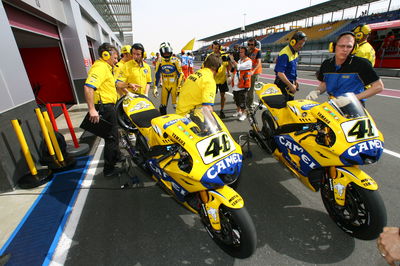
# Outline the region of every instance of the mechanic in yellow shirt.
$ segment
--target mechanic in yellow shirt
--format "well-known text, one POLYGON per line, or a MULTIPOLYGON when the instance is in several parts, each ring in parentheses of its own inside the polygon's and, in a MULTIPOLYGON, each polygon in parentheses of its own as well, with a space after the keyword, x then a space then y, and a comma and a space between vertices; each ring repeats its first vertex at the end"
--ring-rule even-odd
POLYGON ((160 80, 162 83, 161 100, 161 104, 159 108, 162 115, 165 115, 167 111, 167 105, 170 94, 172 98, 172 102, 174 109, 176 106, 176 99, 184 77, 179 59, 172 55, 172 48, 168 42, 163 42, 160 46, 160 53, 162 58, 160 62, 157 62, 155 70, 155 76, 156 80, 155 85, 157 88, 160 84, 160 80))
POLYGON ((358 46, 355 50, 355 54, 356 56, 364 58, 370 61, 372 65, 373 68, 375 64, 375 51, 371 44, 367 41, 368 38, 371 32, 371 28, 368 25, 364 24, 360 24, 360 25, 353 29, 358 46))
POLYGON ((216 87, 215 76, 222 63, 220 57, 213 55, 209 55, 206 59, 203 64, 203 68, 190 75, 185 82, 182 87, 180 92, 178 101, 177 106, 176 113, 183 116, 192 112, 197 108, 204 106, 208 108, 213 112, 214 99, 215 101, 216 87))
POLYGON ((108 43, 104 43, 99 47, 98 52, 100 59, 96 60, 90 69, 84 85, 84 92, 89 111, 89 120, 93 123, 98 123, 100 119, 100 115, 106 120, 112 124, 112 128, 109 133, 109 137, 105 138, 104 155, 104 167, 103 172, 105 176, 110 176, 117 175, 123 170, 115 166, 121 155, 119 149, 119 138, 117 121, 115 109, 115 104, 117 100, 118 96, 115 84, 115 79, 113 75, 113 65, 117 62, 118 52, 114 46, 108 43))
POLYGON ((223 62, 216 75, 215 76, 215 80, 217 88, 218 89, 215 90, 220 91, 220 96, 221 102, 220 104, 221 108, 219 114, 220 118, 225 118, 224 109, 226 99, 225 94, 229 89, 227 83, 227 77, 229 74, 229 56, 228 54, 224 55, 221 54, 221 45, 218 41, 214 41, 212 45, 212 50, 214 51, 208 55, 216 55, 216 56, 221 58, 223 62))
POLYGON ((152 82, 151 71, 150 67, 143 59, 144 49, 143 45, 139 43, 132 44, 131 52, 133 59, 125 64, 121 70, 119 75, 117 78, 117 87, 125 93, 129 92, 128 91, 141 94, 148 96, 149 89, 152 82))
POLYGON ((117 64, 116 63, 113 70, 114 76, 117 79, 121 70, 125 63, 126 63, 132 59, 131 52, 131 47, 130 45, 126 45, 122 47, 120 52, 121 54, 121 58, 117 64))

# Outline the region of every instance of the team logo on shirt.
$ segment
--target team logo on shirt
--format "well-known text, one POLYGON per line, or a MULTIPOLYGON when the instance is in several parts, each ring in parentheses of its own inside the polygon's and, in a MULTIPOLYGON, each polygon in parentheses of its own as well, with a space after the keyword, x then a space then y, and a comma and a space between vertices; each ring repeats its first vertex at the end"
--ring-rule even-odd
POLYGON ((164 65, 161 70, 163 74, 171 74, 175 72, 176 70, 175 66, 171 65, 164 65))
POLYGON ((146 69, 144 69, 144 74, 147 74, 148 72, 148 70, 146 69))

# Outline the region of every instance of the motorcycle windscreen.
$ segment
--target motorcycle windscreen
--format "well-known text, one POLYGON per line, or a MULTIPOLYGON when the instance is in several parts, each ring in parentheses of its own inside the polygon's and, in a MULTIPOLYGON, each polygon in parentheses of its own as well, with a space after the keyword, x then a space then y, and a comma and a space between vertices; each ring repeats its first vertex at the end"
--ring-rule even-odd
POLYGON ((354 93, 344 93, 346 94, 340 96, 336 98, 332 98, 329 102, 342 116, 348 119, 350 119, 367 116, 360 102, 357 98, 354 93))
POLYGON ((202 137, 208 136, 216 133, 222 130, 219 124, 211 112, 207 107, 200 107, 202 108, 197 108, 190 112, 190 119, 199 126, 200 130, 200 132, 194 132, 198 135, 202 137))

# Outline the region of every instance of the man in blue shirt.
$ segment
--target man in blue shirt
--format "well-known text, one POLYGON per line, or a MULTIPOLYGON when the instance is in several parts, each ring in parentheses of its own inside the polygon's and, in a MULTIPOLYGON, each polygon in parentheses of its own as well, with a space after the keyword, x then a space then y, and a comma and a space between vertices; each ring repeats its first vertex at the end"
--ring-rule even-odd
POLYGON ((297 75, 298 53, 302 48, 306 41, 307 37, 304 32, 298 31, 292 37, 289 44, 280 51, 274 70, 276 74, 275 82, 274 83, 281 89, 282 93, 285 97, 286 101, 294 100, 294 93, 298 90, 297 75))
POLYGON ((353 32, 344 32, 338 36, 337 40, 333 45, 333 51, 335 56, 324 61, 321 66, 317 77, 320 83, 316 90, 310 92, 306 98, 310 100, 316 100, 319 95, 327 91, 330 96, 337 97, 347 92, 353 92, 363 105, 365 105, 364 100, 383 91, 384 84, 374 70, 370 62, 366 59, 352 55, 356 41, 353 32), (365 88, 366 85, 371 85, 366 91, 365 88))

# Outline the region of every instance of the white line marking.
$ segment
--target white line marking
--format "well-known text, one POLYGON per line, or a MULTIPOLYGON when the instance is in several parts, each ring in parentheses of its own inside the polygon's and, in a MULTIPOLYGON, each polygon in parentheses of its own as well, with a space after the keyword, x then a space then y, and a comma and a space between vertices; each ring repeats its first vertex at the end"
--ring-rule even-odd
MULTIPOLYGON (((52 260, 49 265, 54 266, 64 265, 70 248, 72 244, 74 235, 88 194, 90 189, 81 189, 79 193, 73 208, 57 246, 55 250, 53 255, 52 260)), ((98 165, 101 154, 104 148, 104 139, 101 139, 100 143, 94 156, 90 164, 85 178, 82 183, 82 188, 90 188, 98 165)))
POLYGON ((396 152, 391 151, 386 149, 382 150, 385 152, 383 153, 386 153, 395 157, 399 158, 400 160, 400 154, 396 152))

